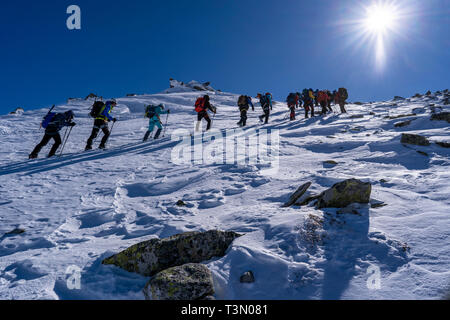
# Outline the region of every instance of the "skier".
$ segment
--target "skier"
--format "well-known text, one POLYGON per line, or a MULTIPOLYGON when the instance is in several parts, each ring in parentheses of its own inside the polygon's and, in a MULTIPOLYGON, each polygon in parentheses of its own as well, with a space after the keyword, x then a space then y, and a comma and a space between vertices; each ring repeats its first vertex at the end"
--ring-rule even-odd
POLYGON ((295 110, 298 105, 298 98, 297 94, 293 93, 290 93, 286 100, 287 103, 290 110, 290 121, 294 121, 296 116, 296 112, 295 110))
POLYGON ((267 92, 266 95, 267 98, 269 102, 270 106, 270 110, 273 110, 273 97, 271 93, 267 92))
POLYGON ((170 110, 164 111, 165 107, 164 104, 159 104, 161 105, 155 106, 151 105, 147 106, 145 116, 150 119, 149 120, 149 126, 148 130, 145 135, 143 141, 146 142, 153 131, 155 126, 159 127, 154 137, 154 139, 158 139, 161 133, 163 128, 162 123, 160 117, 161 114, 170 114, 170 110))
POLYGON ((43 147, 47 145, 52 138, 55 142, 49 154, 48 153, 48 158, 53 157, 58 149, 62 142, 59 132, 64 126, 73 127, 77 124, 72 121, 74 117, 74 113, 71 110, 64 113, 58 113, 54 114, 50 113, 44 118, 42 125, 45 129, 45 134, 42 140, 35 148, 29 156, 29 159, 36 159, 39 153, 43 147))
POLYGON ((313 90, 314 100, 315 107, 318 107, 319 105, 318 97, 319 93, 319 91, 317 88, 314 92, 313 90))
POLYGON ((326 92, 324 91, 319 91, 317 97, 318 95, 317 99, 319 103, 322 108, 322 110, 321 114, 324 115, 327 113, 328 109, 328 102, 329 98, 326 92))
POLYGON ((103 130, 104 136, 100 144, 99 149, 106 149, 106 143, 110 135, 109 127, 107 123, 111 121, 114 123, 118 120, 110 115, 111 112, 117 104, 115 100, 114 100, 107 101, 95 117, 93 129, 91 135, 88 140, 85 151, 92 150, 92 146, 93 142, 97 137, 100 130, 103 130))
POLYGON ((302 105, 301 100, 301 94, 298 92, 296 92, 296 103, 295 107, 298 108, 302 106, 301 103, 302 105))
POLYGON ((310 107, 312 110, 312 116, 314 116, 314 107, 312 95, 312 91, 307 89, 304 89, 302 93, 303 106, 305 110, 305 117, 307 120, 310 107))
POLYGON ((327 108, 329 112, 333 112, 333 109, 331 107, 331 103, 333 99, 332 94, 328 89, 326 92, 328 97, 327 104, 327 108))
POLYGON ((269 119, 270 115, 271 105, 270 100, 268 95, 263 95, 259 93, 258 93, 257 97, 259 98, 261 106, 264 112, 264 114, 258 117, 261 122, 263 122, 263 118, 265 118, 265 124, 268 124, 269 119))
POLYGON ((211 128, 211 120, 209 116, 207 111, 208 109, 215 114, 216 114, 217 111, 215 107, 210 104, 210 99, 209 95, 206 95, 203 97, 198 98, 195 104, 195 110, 198 114, 198 118, 196 127, 196 131, 197 133, 200 129, 200 125, 203 118, 207 121, 207 127, 206 131, 209 131, 211 128))
MULTIPOLYGON (((238 105, 240 112, 240 120, 237 124, 242 127, 244 127, 246 126, 246 122, 248 118, 247 115, 247 113, 250 107, 249 105, 249 101, 248 96, 241 95, 238 100, 238 105)), ((254 109, 253 103, 252 105, 253 109, 254 109)))
POLYGON ((348 92, 346 88, 339 88, 338 92, 337 93, 337 97, 336 99, 340 107, 341 111, 341 113, 347 113, 346 109, 345 108, 346 101, 348 98, 348 92))

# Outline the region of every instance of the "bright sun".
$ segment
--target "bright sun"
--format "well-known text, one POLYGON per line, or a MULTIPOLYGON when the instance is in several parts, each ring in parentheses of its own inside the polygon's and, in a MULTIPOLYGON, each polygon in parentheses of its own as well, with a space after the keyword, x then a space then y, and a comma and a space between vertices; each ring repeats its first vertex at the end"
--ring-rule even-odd
POLYGON ((367 16, 365 20, 365 27, 369 32, 380 35, 384 33, 389 30, 394 28, 396 17, 396 10, 393 6, 377 4, 367 8, 367 16))

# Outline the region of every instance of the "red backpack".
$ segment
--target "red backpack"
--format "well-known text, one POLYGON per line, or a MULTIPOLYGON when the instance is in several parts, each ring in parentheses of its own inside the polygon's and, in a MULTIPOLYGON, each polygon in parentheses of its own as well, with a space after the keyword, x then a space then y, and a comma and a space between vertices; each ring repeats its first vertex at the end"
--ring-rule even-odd
POLYGON ((205 110, 205 99, 203 97, 199 97, 201 98, 198 98, 195 104, 195 110, 198 114, 199 113, 205 110))

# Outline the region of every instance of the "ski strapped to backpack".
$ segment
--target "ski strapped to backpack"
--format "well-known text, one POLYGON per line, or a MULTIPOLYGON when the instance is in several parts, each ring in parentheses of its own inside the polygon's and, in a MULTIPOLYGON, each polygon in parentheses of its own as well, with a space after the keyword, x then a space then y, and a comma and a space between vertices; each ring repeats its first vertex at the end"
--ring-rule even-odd
POLYGON ((95 101, 91 108, 90 117, 95 118, 99 117, 103 111, 106 105, 105 104, 103 101, 95 101))

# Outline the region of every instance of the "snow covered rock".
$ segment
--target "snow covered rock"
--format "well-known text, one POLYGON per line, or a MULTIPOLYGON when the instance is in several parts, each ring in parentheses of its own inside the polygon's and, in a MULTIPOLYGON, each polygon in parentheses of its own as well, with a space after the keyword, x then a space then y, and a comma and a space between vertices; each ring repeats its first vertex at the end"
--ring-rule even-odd
POLYGON ((350 179, 336 184, 331 188, 325 191, 321 194, 317 203, 317 208, 325 208, 329 207, 338 208, 344 208, 353 203, 369 203, 372 188, 370 183, 364 183, 359 180, 355 179, 350 179))
POLYGON ((401 139, 401 143, 405 144, 409 144, 423 146, 428 146, 431 144, 430 143, 427 138, 419 135, 413 134, 407 134, 403 133, 401 139))
POLYGON ((200 91, 208 91, 215 92, 216 90, 212 87, 210 86, 210 82, 203 83, 193 80, 188 83, 181 82, 177 80, 171 78, 170 81, 170 89, 165 90, 164 92, 167 93, 193 92, 200 91))
POLYGON ((154 239, 137 244, 103 261, 103 264, 118 266, 130 272, 134 272, 146 276, 152 276, 165 269, 189 263, 198 263, 212 259, 214 257, 223 257, 231 243, 237 238, 242 236, 234 232, 226 232, 213 230, 205 232, 191 232, 175 235, 171 237, 163 239, 154 239))
POLYGON ((448 121, 446 122, 450 123, 450 112, 441 112, 443 113, 438 113, 434 114, 431 116, 431 120, 436 121, 448 121))
POLYGON ((212 295, 214 295, 214 286, 211 272, 205 265, 192 263, 167 269, 155 275, 147 284, 143 292, 145 296, 146 300, 200 300, 212 295))
POLYGON ((12 115, 22 115, 24 113, 24 109, 19 107, 20 108, 17 108, 13 111, 8 114, 12 115))

